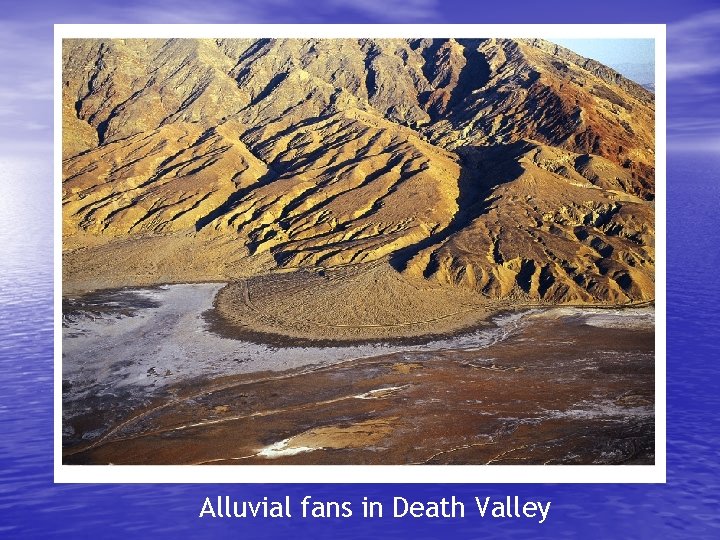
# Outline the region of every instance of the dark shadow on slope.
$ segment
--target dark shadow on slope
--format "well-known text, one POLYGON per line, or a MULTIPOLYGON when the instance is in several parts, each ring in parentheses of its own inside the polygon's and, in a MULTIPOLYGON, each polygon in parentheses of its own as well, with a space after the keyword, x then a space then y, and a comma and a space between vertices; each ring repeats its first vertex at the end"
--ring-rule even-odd
POLYGON ((441 46, 447 42, 447 39, 432 39, 430 45, 422 50, 421 54, 424 60, 422 68, 423 73, 428 82, 434 81, 439 71, 436 56, 441 46))
POLYGON ((524 260, 521 264, 520 270, 516 277, 516 281, 519 286, 524 292, 529 294, 531 290, 532 282, 532 278, 536 271, 535 261, 531 260, 524 260))
POLYGON ((272 122, 265 124, 253 126, 243 133, 240 138, 248 147, 253 146, 256 153, 258 149, 262 149, 267 147, 271 147, 279 140, 296 131, 301 134, 303 128, 319 124, 329 120, 336 115, 332 114, 328 114, 315 117, 311 117, 294 124, 281 130, 269 137, 253 145, 249 140, 255 133, 260 132, 274 123, 272 122))
POLYGON ((252 107, 270 95, 290 74, 283 72, 272 77, 264 89, 259 92, 252 100, 248 107, 252 107))
POLYGON ((254 183, 231 194, 226 201, 208 213, 197 220, 195 224, 195 230, 199 231, 215 219, 233 210, 245 196, 252 191, 260 188, 272 182, 279 176, 276 171, 270 170, 254 183))
POLYGON ((487 40, 481 39, 475 39, 473 40, 457 40, 463 47, 463 54, 466 60, 466 64, 460 73, 458 80, 457 86, 448 104, 448 110, 452 111, 457 106, 467 98, 471 96, 472 92, 483 87, 489 82, 491 71, 490 66, 486 58, 478 49, 481 43, 487 40))
MULTIPOLYGON (((289 224, 286 220, 291 213, 307 201, 308 197, 312 196, 327 188, 328 182, 320 183, 304 192, 285 206, 282 210, 278 220, 281 227, 285 229, 289 228, 289 224)), ((391 154, 386 164, 367 175, 363 181, 355 187, 348 191, 361 189, 373 182, 377 179, 391 172, 392 170, 403 162, 403 157, 398 155, 393 157, 391 154)), ((342 191, 334 195, 326 198, 307 209, 299 215, 293 217, 293 221, 297 221, 311 214, 318 209, 326 205, 339 196, 348 192, 342 191)), ((357 162, 361 163, 362 159, 357 162)))
POLYGON ((443 119, 451 121, 457 128, 458 122, 466 118, 468 107, 460 106, 468 100, 474 104, 473 93, 487 85, 490 79, 491 73, 490 65, 484 55, 478 49, 485 39, 462 39, 457 42, 462 45, 465 64, 460 71, 456 83, 452 84, 450 72, 447 71, 448 53, 444 48, 449 40, 433 40, 432 44, 422 51, 422 55, 425 61, 423 68, 423 73, 428 81, 433 85, 433 89, 421 93, 418 100, 422 106, 430 115, 433 122, 443 119), (439 92, 449 96, 448 102, 443 104, 441 100, 430 103, 431 98, 439 92))
POLYGON ((368 100, 372 99, 376 93, 377 89, 377 72, 373 64, 374 60, 381 54, 379 47, 372 40, 368 40, 362 48, 366 55, 364 60, 365 66, 365 86, 368 100))
POLYGON ((230 73, 235 73, 235 81, 241 87, 244 83, 244 79, 250 74, 250 67, 249 66, 240 67, 247 61, 253 59, 253 57, 259 57, 261 53, 266 46, 270 45, 273 40, 269 38, 262 38, 251 44, 240 56, 230 73))
POLYGON ((489 146, 468 146, 459 148, 457 152, 461 158, 461 172, 458 180, 459 194, 457 201, 458 211, 447 226, 419 242, 395 252, 390 256, 390 264, 398 271, 405 270, 407 263, 421 251, 431 246, 440 244, 488 211, 497 199, 491 197, 492 191, 498 186, 515 180, 522 174, 523 170, 517 159, 531 147, 531 143, 522 140, 510 144, 489 146))

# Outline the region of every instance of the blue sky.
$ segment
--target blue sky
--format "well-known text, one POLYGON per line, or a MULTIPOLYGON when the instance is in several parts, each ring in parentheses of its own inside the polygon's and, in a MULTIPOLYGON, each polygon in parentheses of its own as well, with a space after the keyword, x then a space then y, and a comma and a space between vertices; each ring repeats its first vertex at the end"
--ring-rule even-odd
POLYGON ((549 35, 550 40, 575 51, 583 56, 597 60, 616 69, 626 76, 642 84, 654 83, 655 48, 653 39, 554 39, 549 35))
POLYGON ((641 64, 654 63, 654 40, 640 39, 553 39, 549 37, 552 41, 571 49, 582 55, 609 64, 637 63, 641 64))
MULTIPOLYGON (((720 12, 712 2, 693 0, 669 4, 608 0, 602 3, 574 3, 570 10, 566 1, 546 0, 541 11, 535 2, 515 0, 510 10, 506 3, 472 3, 454 0, 363 0, 352 2, 345 0, 316 0, 312 2, 293 2, 289 0, 259 0, 203 2, 199 0, 129 0, 122 3, 82 0, 57 2, 27 0, 4 5, 0 20, 0 68, 4 81, 0 89, 0 153, 29 147, 37 149, 39 144, 50 145, 52 137, 52 24, 61 22, 94 23, 239 23, 259 22, 372 23, 420 22, 431 23, 629 23, 668 23, 668 134, 670 147, 713 149, 720 148, 720 102, 717 90, 720 73, 720 12)), ((618 57, 616 48, 612 47, 605 52, 618 57)), ((590 55, 602 61, 600 51, 590 55)))

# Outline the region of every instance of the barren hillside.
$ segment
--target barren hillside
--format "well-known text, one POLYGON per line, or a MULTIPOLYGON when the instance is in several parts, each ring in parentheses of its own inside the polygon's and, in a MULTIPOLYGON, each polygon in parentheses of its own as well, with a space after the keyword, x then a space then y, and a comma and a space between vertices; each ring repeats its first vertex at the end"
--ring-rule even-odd
POLYGON ((295 324, 298 337, 317 325, 353 337, 359 328, 417 325, 417 333, 469 322, 459 315, 490 303, 632 303, 654 299, 654 98, 650 92, 598 63, 541 40, 474 39, 314 40, 65 40, 63 46, 63 266, 65 291, 122 285, 186 281, 225 280, 232 282, 217 301, 226 318, 270 332, 295 324))

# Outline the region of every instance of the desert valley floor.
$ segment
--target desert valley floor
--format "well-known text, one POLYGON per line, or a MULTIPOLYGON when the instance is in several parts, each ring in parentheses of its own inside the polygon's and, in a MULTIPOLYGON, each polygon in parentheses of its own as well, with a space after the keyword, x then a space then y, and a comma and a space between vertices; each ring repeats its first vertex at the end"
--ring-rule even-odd
POLYGON ((567 308, 535 309, 499 314, 477 329, 421 343, 355 343, 294 346, 291 339, 262 345, 243 340, 212 323, 212 301, 221 284, 182 284, 140 289, 116 289, 79 296, 65 300, 63 378, 64 462, 70 464, 174 463, 179 464, 305 463, 320 464, 572 464, 652 463, 654 459, 654 311, 652 307, 619 309, 567 308))

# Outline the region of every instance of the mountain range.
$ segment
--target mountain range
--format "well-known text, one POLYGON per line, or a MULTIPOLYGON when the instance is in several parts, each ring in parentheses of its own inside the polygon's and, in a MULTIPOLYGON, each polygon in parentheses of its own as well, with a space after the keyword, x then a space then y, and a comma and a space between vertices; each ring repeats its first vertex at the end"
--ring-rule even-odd
POLYGON ((249 305, 248 290, 258 299, 253 308, 289 313, 301 303, 309 313, 333 312, 327 319, 347 318, 371 325, 380 320, 400 324, 408 314, 454 313, 448 306, 493 302, 571 304, 630 304, 654 299, 654 94, 607 67, 542 39, 72 39, 63 41, 62 98, 63 116, 63 271, 65 291, 183 281, 231 281, 224 295, 226 312, 232 319, 232 305, 249 305), (363 302, 370 302, 365 315, 356 313, 363 302))

